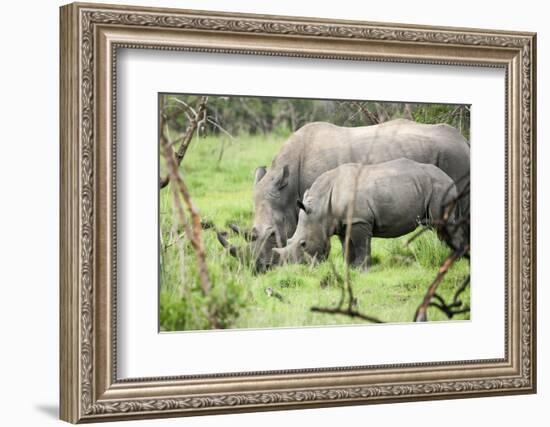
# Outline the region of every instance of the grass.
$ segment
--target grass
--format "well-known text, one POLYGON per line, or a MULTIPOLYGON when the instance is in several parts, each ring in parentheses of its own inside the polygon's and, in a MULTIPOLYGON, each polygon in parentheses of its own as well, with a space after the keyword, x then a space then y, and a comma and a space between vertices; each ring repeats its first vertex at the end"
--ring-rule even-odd
MULTIPOLYGON (((160 192, 160 220, 161 234, 160 267, 160 316, 161 330, 167 331, 211 328, 205 307, 215 307, 218 322, 214 327, 231 328, 268 328, 359 323, 357 319, 352 319, 345 316, 310 312, 311 306, 334 307, 339 303, 341 290, 332 273, 332 264, 341 275, 344 269, 340 242, 334 237, 330 259, 316 266, 302 265, 288 265, 279 267, 260 275, 254 275, 249 265, 242 265, 222 248, 212 230, 204 230, 203 234, 210 278, 213 284, 212 295, 205 297, 200 293, 194 253, 186 239, 177 239, 183 230, 173 227, 172 197, 169 187, 160 192), (282 299, 267 296, 266 290, 271 287, 282 299)), ((254 171, 257 166, 269 165, 285 139, 285 135, 272 134, 259 136, 243 136, 233 140, 223 137, 210 137, 194 140, 182 166, 182 173, 203 219, 211 221, 218 227, 227 229, 228 223, 235 223, 244 228, 249 228, 253 220, 252 188, 254 171)), ((442 261, 449 251, 437 238, 434 232, 429 231, 422 234, 408 246, 404 244, 409 236, 392 239, 372 239, 373 262, 367 274, 352 269, 350 276, 357 301, 356 310, 389 322, 409 322, 442 261)), ((439 292, 448 302, 469 272, 469 263, 461 259, 451 269, 440 286, 439 292)), ((447 320, 446 316, 438 310, 430 308, 428 314, 430 321, 447 320)), ((247 245, 239 237, 229 234, 230 241, 239 247, 247 245)), ((469 289, 463 295, 463 303, 470 304, 469 289)), ((469 319, 468 313, 454 319, 469 319)))

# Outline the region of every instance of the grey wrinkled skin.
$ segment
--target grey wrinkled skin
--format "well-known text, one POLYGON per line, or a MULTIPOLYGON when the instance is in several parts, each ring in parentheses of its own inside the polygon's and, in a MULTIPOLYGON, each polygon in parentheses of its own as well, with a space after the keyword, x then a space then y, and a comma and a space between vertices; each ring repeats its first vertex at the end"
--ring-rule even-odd
POLYGON ((293 235, 298 221, 298 210, 295 200, 301 200, 305 192, 321 174, 347 163, 375 164, 402 158, 406 158, 422 163, 436 165, 450 176, 460 190, 468 180, 470 169, 470 149, 468 143, 456 129, 445 124, 433 125, 419 124, 411 121, 399 119, 372 126, 348 128, 321 122, 307 124, 293 134, 285 143, 267 171, 263 168, 257 168, 254 193, 255 215, 252 231, 252 251, 256 259, 256 268, 261 271, 280 260, 272 248, 285 246, 289 237, 293 235))
MULTIPOLYGON (((306 193, 303 202, 297 202, 301 208, 297 228, 286 247, 273 249, 283 262, 300 262, 326 259, 330 250, 330 236, 338 235, 342 244, 344 254, 345 235, 349 217, 351 224, 348 261, 352 266, 366 269, 370 262, 371 244, 371 237, 395 238, 415 230, 419 222, 426 223, 442 219, 446 205, 457 197, 457 190, 453 180, 436 166, 418 163, 407 159, 400 159, 374 165, 346 164, 321 175, 306 193)), ((453 213, 449 221, 457 220, 453 213)))

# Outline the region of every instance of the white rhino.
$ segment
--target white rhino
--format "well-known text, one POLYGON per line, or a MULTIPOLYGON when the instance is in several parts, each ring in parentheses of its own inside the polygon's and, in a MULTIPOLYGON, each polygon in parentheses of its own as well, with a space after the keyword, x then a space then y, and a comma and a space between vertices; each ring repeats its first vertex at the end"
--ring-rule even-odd
MULTIPOLYGON (((392 238, 402 236, 416 229, 419 223, 429 224, 433 221, 443 220, 448 207, 457 197, 457 189, 452 179, 440 169, 434 165, 418 163, 408 159, 399 159, 374 165, 346 164, 324 173, 316 180, 304 196, 303 201, 296 201, 300 210, 298 224, 295 232, 285 248, 273 248, 283 261, 299 262, 313 258, 320 261, 326 258, 330 250, 330 237, 336 234, 339 238, 344 248, 346 230, 351 218, 350 239, 347 261, 353 266, 366 269, 370 261, 372 237, 392 238)), ((447 221, 457 221, 453 209, 447 221)))

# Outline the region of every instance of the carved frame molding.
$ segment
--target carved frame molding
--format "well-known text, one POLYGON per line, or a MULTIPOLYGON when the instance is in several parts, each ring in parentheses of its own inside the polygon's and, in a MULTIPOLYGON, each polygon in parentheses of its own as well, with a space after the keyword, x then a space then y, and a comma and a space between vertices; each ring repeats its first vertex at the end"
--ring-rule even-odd
POLYGON ((61 7, 61 191, 60 306, 61 419, 74 422, 232 412, 350 404, 356 404, 534 392, 536 381, 535 298, 536 257, 535 112, 535 34, 328 20, 85 4, 73 4, 61 7), (373 367, 355 367, 166 378, 149 378, 121 381, 116 378, 116 242, 116 201, 114 136, 116 127, 116 50, 121 47, 290 56, 499 67, 506 67, 507 139, 507 186, 506 357, 501 360, 431 363, 373 367))

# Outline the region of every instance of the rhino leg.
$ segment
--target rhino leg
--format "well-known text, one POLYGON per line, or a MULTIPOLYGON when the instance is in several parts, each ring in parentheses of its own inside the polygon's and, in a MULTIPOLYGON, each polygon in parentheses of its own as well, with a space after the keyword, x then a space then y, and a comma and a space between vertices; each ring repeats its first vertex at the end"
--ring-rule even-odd
MULTIPOLYGON (((366 223, 353 223, 351 231, 350 240, 349 255, 346 261, 353 267, 361 269, 366 272, 369 264, 370 264, 371 248, 372 226, 366 223)), ((342 244, 344 254, 345 252, 345 237, 340 235, 340 240, 342 244)))
POLYGON ((369 236, 367 239, 366 246, 367 244, 367 252, 365 260, 365 268, 364 266, 365 272, 371 263, 371 244, 372 236, 369 236))

